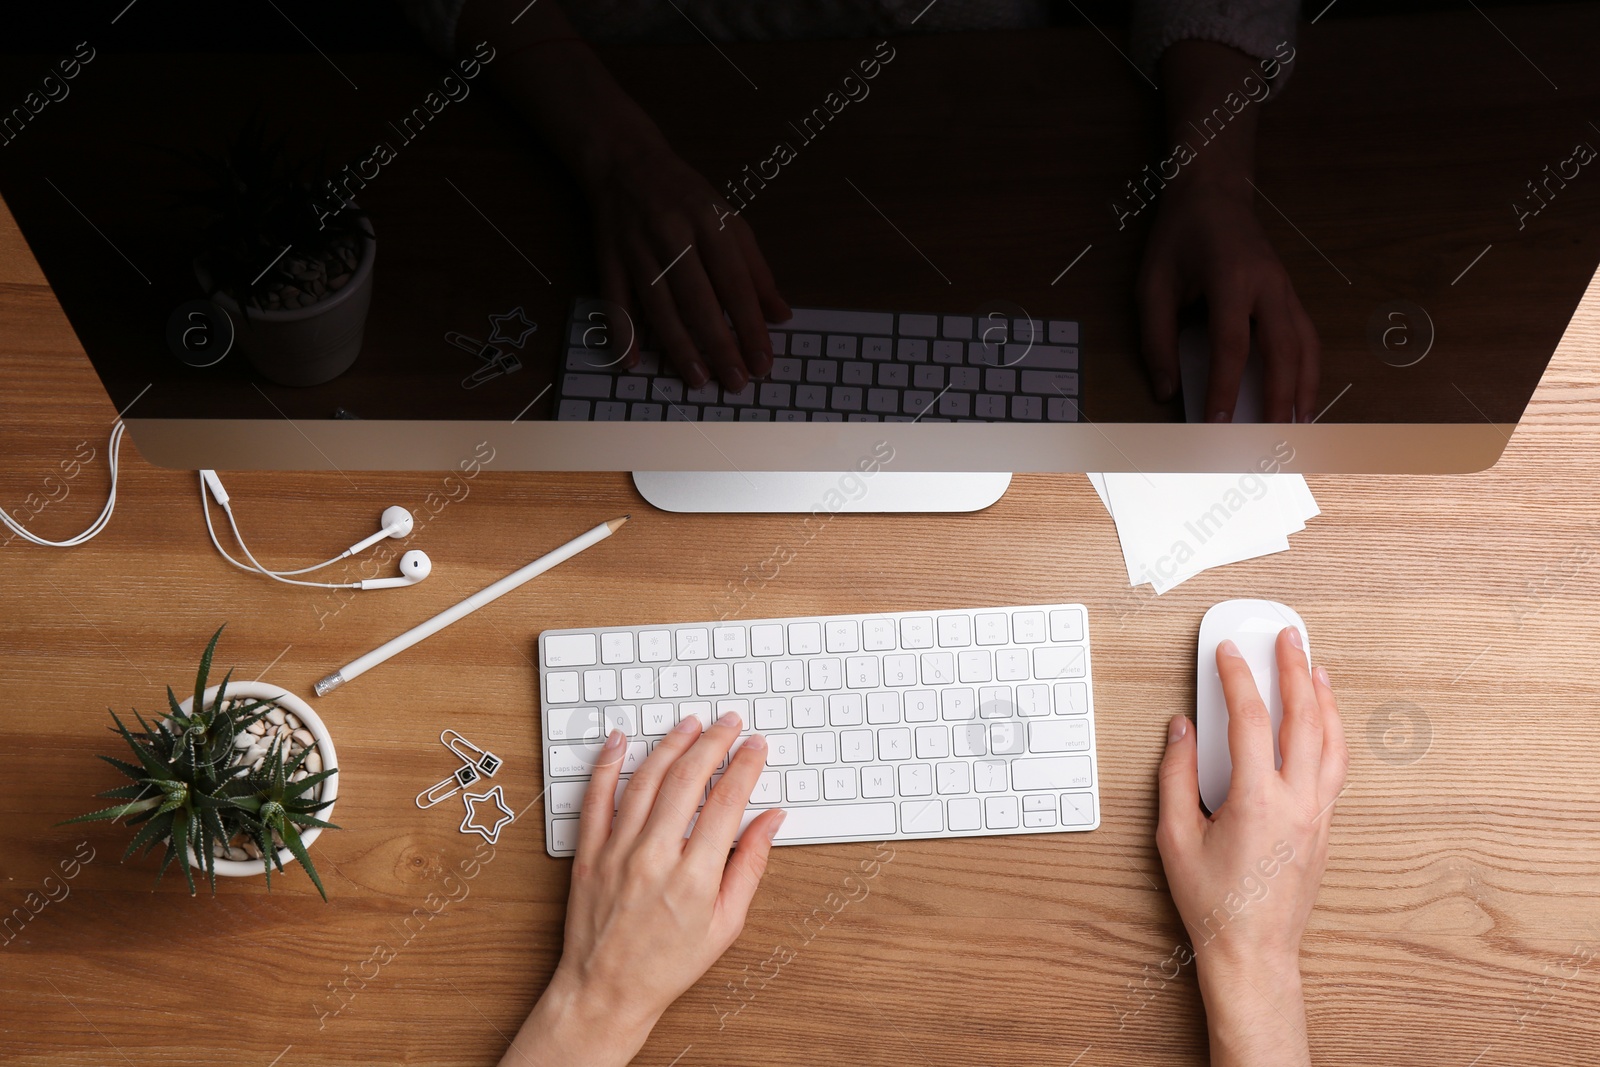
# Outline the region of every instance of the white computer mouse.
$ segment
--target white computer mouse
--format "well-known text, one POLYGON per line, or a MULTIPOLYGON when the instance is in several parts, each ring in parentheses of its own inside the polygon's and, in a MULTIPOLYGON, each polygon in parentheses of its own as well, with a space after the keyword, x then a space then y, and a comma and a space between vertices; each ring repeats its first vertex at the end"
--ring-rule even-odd
MULTIPOLYGON (((1185 327, 1179 334, 1180 379, 1187 423, 1208 422, 1203 407, 1207 394, 1211 365, 1209 336, 1203 323, 1185 327)), ((1232 422, 1240 424, 1265 422, 1265 364, 1252 335, 1249 358, 1242 375, 1232 422)))
POLYGON ((1292 609, 1280 603, 1265 600, 1241 599, 1222 602, 1209 609, 1202 620, 1197 648, 1196 709, 1196 733, 1200 795, 1207 809, 1215 813, 1227 797, 1231 775, 1231 759, 1228 743, 1228 711, 1216 665, 1216 649, 1223 639, 1233 639, 1250 668, 1257 688, 1270 710, 1276 766, 1281 767, 1281 750, 1278 744, 1282 707, 1275 650, 1277 634, 1291 624, 1299 629, 1309 666, 1309 638, 1303 619, 1292 609))

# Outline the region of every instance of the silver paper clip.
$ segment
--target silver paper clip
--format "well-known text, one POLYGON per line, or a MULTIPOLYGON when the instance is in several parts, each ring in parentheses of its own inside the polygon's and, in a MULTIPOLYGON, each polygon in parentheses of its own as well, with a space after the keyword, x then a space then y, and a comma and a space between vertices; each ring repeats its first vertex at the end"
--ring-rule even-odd
POLYGON ((473 767, 485 777, 493 777, 502 764, 501 760, 494 754, 480 748, 452 729, 447 729, 441 732, 440 741, 465 763, 473 767))
POLYGON ((522 368, 520 360, 515 354, 502 350, 487 342, 481 342, 467 335, 452 331, 445 335, 446 342, 477 357, 483 364, 462 380, 463 389, 473 389, 504 374, 514 373, 522 368))
POLYGON ((480 776, 477 767, 471 764, 464 764, 449 777, 418 794, 415 801, 419 808, 427 809, 447 799, 478 780, 480 776))

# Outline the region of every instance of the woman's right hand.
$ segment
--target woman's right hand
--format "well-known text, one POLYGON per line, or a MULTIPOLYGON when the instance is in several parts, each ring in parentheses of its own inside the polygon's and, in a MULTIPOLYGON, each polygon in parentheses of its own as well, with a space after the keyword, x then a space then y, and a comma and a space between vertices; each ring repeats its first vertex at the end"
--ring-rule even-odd
MULTIPOLYGON (((725 388, 736 391, 771 372, 773 353, 766 323, 786 321, 791 315, 749 226, 703 177, 656 137, 630 148, 585 183, 594 212, 602 297, 631 316, 640 306, 665 356, 692 388, 706 384, 713 374, 725 388)), ((637 345, 624 360, 625 367, 637 362, 637 345)), ((626 336, 613 322, 612 336, 626 336)))
POLYGON ((1297 628, 1287 627, 1277 637, 1276 652, 1283 711, 1280 739, 1283 767, 1276 769, 1270 717, 1247 664, 1230 640, 1217 649, 1217 665, 1228 707, 1228 743, 1233 768, 1227 801, 1209 819, 1199 806, 1195 732, 1186 717, 1174 717, 1160 771, 1160 810, 1156 839, 1172 895, 1190 938, 1210 1022, 1214 1065, 1309 1063, 1300 995, 1299 948, 1325 868, 1333 807, 1345 784, 1349 756, 1337 707, 1325 669, 1308 670, 1297 628))

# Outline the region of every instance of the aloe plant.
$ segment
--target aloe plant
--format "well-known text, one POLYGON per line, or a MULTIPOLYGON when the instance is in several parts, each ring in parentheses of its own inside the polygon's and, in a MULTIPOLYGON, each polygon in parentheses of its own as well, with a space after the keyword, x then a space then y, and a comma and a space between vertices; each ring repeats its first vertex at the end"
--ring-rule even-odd
POLYGON ((165 850, 157 875, 158 884, 173 861, 180 861, 191 896, 197 892, 192 868, 185 858, 191 852, 198 859, 215 895, 216 885, 214 846, 246 835, 258 845, 269 887, 273 864, 283 871, 274 837, 281 839, 304 868, 325 901, 327 896, 299 832, 307 827, 338 828, 314 815, 327 804, 316 797, 319 785, 337 772, 331 767, 292 782, 311 748, 290 759, 277 739, 258 769, 235 765, 235 738, 275 706, 271 700, 230 701, 227 696, 230 669, 210 703, 204 699, 213 656, 224 625, 213 635, 201 659, 190 709, 186 712, 168 686, 169 715, 152 725, 135 709, 139 731, 132 730, 111 710, 115 730, 130 747, 136 762, 100 755, 132 782, 97 795, 122 802, 63 822, 125 821, 136 830, 124 854, 124 861, 143 845, 145 855, 164 843, 165 850))

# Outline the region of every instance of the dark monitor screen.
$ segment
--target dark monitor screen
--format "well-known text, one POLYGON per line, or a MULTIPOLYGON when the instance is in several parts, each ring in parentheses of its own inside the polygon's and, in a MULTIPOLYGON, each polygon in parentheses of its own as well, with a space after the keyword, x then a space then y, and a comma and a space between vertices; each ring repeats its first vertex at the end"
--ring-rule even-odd
POLYGON ((1061 429, 1208 422, 1507 428, 1518 421, 1600 259, 1600 5, 1360 5, 1245 5, 1099 4, 566 4, 468 0, 453 23, 448 4, 128 5, 125 0, 23 24, 0 73, 0 190, 114 402, 146 425, 197 420, 597 423, 767 426, 802 448, 859 422, 941 423, 1012 452, 1061 429))

